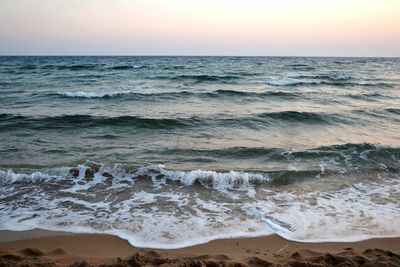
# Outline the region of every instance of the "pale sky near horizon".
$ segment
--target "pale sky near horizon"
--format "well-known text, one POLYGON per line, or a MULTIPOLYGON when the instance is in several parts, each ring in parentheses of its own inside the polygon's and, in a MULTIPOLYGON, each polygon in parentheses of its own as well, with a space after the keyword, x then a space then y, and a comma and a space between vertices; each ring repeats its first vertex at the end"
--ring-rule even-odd
POLYGON ((196 0, 20 0, 0 0, 0 55, 132 55, 197 55, 296 56, 400 56, 400 0, 196 0))

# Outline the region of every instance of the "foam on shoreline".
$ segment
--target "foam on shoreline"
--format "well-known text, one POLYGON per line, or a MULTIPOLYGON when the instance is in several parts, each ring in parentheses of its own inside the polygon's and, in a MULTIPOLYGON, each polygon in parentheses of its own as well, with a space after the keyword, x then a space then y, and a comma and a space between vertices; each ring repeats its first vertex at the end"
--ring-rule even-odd
POLYGON ((355 241, 378 237, 395 237, 400 235, 398 227, 400 223, 398 216, 400 212, 396 195, 400 190, 398 179, 387 177, 378 181, 356 181, 338 187, 332 179, 332 185, 327 187, 328 180, 319 177, 303 181, 301 187, 293 187, 289 190, 284 188, 270 186, 271 179, 267 176, 255 173, 231 172, 222 173, 201 170, 193 171, 179 171, 169 170, 161 165, 145 166, 132 171, 116 166, 88 164, 72 169, 64 168, 54 169, 47 172, 18 173, 11 170, 0 172, 1 190, 0 207, 3 215, 0 219, 0 230, 28 230, 38 228, 55 231, 64 231, 78 233, 104 233, 114 235, 129 241, 133 246, 140 247, 169 249, 185 247, 208 242, 217 239, 262 236, 276 234, 288 240, 304 242, 332 242, 355 241))

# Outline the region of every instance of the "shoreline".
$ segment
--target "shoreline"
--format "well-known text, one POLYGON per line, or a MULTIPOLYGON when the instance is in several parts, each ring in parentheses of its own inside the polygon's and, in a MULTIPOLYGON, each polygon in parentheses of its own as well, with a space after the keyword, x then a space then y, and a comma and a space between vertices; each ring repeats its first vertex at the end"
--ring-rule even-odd
MULTIPOLYGON (((284 266, 293 266, 294 262, 304 264, 308 263, 323 264, 319 266, 336 266, 328 265, 327 261, 338 260, 354 264, 344 266, 369 266, 367 265, 355 265, 357 260, 373 263, 375 259, 387 263, 387 266, 400 266, 400 237, 392 238, 378 238, 355 242, 302 243, 286 240, 276 235, 246 238, 219 239, 204 244, 178 249, 145 249, 132 247, 127 241, 115 236, 103 234, 77 234, 61 232, 55 232, 40 230, 31 230, 22 232, 6 231, 0 231, 0 266, 14 266, 21 263, 31 266, 40 263, 45 263, 49 266, 69 266, 75 263, 86 263, 82 266, 97 266, 101 264, 109 264, 109 266, 134 266, 131 261, 136 261, 136 267, 147 264, 154 265, 158 263, 179 266, 190 263, 201 262, 207 266, 207 262, 211 263, 228 265, 236 263, 242 266, 256 266, 256 262, 261 266, 274 266, 274 264, 280 264, 284 266)), ((312 265, 296 265, 300 266, 314 266, 312 265)))

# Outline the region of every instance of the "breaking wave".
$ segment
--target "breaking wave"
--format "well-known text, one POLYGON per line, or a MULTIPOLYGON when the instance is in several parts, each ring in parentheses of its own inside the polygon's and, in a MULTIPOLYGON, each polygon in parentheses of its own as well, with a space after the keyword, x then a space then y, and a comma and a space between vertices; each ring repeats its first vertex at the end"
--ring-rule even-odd
MULTIPOLYGON (((58 96, 74 98, 107 98, 126 97, 126 100, 138 99, 139 100, 150 100, 153 98, 179 98, 194 97, 215 99, 215 97, 235 97, 239 96, 248 97, 256 97, 263 98, 267 97, 294 98, 299 97, 303 94, 299 93, 282 91, 274 91, 254 92, 231 90, 224 90, 220 89, 215 91, 205 92, 198 92, 198 93, 186 91, 166 92, 149 92, 149 93, 125 90, 103 91, 89 91, 63 92, 59 92, 54 95, 58 96)), ((50 94, 51 97, 55 94, 50 94)))
MULTIPOLYGON (((273 187, 275 182, 266 174, 236 171, 222 172, 201 170, 185 171, 169 170, 160 164, 136 168, 123 168, 119 165, 111 166, 93 163, 87 163, 71 168, 61 168, 21 172, 10 170, 0 170, 0 206, 2 213, 0 220, 0 230, 25 230, 37 228, 51 230, 84 233, 103 233, 116 235, 129 241, 133 246, 152 248, 179 248, 204 243, 218 238, 245 237, 277 234, 287 239, 305 242, 340 241, 353 241, 377 237, 398 236, 399 211, 398 200, 393 192, 400 190, 399 178, 386 178, 372 181, 347 178, 348 186, 325 187, 324 180, 317 177, 307 181, 303 180, 302 189, 297 190, 273 187), (25 190, 30 182, 30 191, 25 190), (365 227, 358 227, 361 221, 365 227)), ((366 144, 358 146, 368 150, 375 146, 366 144)), ((342 149, 350 148, 354 145, 344 145, 342 149)))

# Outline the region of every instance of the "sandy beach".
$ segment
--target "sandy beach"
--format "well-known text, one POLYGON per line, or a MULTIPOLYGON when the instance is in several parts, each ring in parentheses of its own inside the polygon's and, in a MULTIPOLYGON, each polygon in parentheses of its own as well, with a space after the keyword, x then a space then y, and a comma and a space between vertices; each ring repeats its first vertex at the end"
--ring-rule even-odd
POLYGON ((298 266, 400 266, 400 238, 383 238, 347 243, 302 243, 287 241, 275 235, 264 237, 227 239, 214 241, 204 244, 180 249, 168 250, 141 249, 130 246, 128 242, 117 237, 99 234, 74 234, 53 232, 38 230, 20 232, 0 231, 0 266, 160 266, 298 266))

